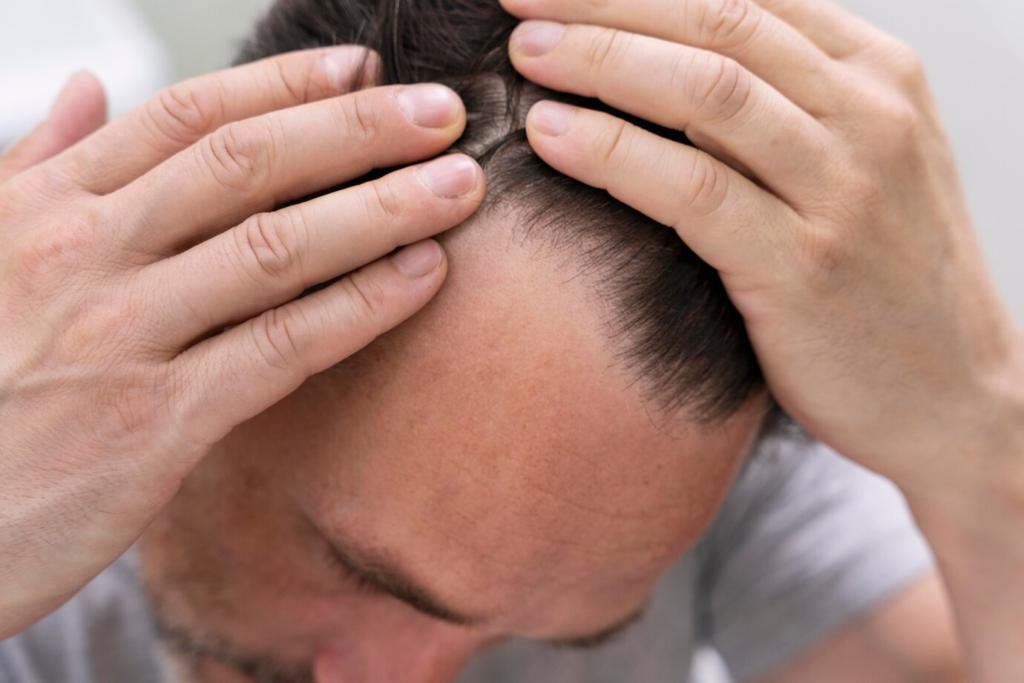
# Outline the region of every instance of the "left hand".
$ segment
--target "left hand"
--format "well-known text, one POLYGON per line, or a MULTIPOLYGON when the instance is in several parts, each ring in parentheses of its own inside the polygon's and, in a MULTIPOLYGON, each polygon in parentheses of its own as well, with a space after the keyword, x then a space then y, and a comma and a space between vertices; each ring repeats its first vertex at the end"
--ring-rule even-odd
POLYGON ((527 122, 531 145, 548 164, 675 228, 690 247, 717 270, 742 315, 775 399, 812 435, 859 462, 894 479, 908 494, 942 502, 967 490, 973 495, 1024 494, 1024 451, 1018 451, 1024 370, 1022 335, 990 282, 963 197, 953 157, 916 55, 909 48, 824 0, 501 0, 508 11, 526 20, 511 39, 513 64, 527 78, 549 88, 597 98, 618 109, 666 127, 684 130, 699 149, 671 142, 608 115, 549 102, 536 104, 527 122))

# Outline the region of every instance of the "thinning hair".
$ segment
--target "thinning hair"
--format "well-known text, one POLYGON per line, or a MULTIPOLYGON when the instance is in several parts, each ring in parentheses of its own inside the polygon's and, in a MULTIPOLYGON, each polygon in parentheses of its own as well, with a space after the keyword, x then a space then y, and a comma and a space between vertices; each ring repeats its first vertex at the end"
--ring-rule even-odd
POLYGON ((597 101, 551 91, 523 79, 512 66, 507 45, 518 20, 504 11, 496 0, 278 0, 240 51, 239 63, 296 50, 344 44, 366 45, 381 55, 382 85, 436 82, 451 86, 463 99, 467 112, 467 131, 453 149, 477 157, 489 176, 488 204, 513 206, 525 239, 540 239, 575 259, 596 284, 597 293, 612 304, 608 330, 620 359, 640 384, 644 398, 666 412, 684 410, 701 422, 722 420, 736 413, 765 383, 741 317, 730 300, 716 271, 695 255, 673 230, 616 200, 606 192, 584 185, 550 168, 530 149, 523 126, 530 105, 545 98, 609 112, 677 142, 690 144, 683 132, 664 129, 618 112, 597 101))

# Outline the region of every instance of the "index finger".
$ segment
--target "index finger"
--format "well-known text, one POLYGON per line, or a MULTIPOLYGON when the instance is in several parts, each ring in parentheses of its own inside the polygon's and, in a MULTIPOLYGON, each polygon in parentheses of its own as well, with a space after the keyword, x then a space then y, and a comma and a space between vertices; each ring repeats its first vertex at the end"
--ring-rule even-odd
POLYGON ((155 97, 70 150, 57 160, 70 171, 70 178, 80 187, 92 193, 103 195, 119 189, 226 124, 347 93, 369 84, 374 78, 378 61, 375 55, 360 47, 345 46, 290 53, 192 79, 167 88, 155 97))
MULTIPOLYGON (((579 2, 575 0, 500 0, 508 11, 523 19, 543 19, 571 24, 586 24, 622 30, 721 54, 732 58, 801 107, 813 114, 835 107, 838 74, 835 63, 810 40, 784 21, 764 10, 752 0, 604 0, 600 2, 579 2)), ((533 32, 520 31, 513 39, 513 48, 517 42, 523 43, 533 32)), ((588 54, 600 62, 605 53, 601 48, 588 54)), ((535 38, 529 42, 535 45, 539 41, 535 38)))

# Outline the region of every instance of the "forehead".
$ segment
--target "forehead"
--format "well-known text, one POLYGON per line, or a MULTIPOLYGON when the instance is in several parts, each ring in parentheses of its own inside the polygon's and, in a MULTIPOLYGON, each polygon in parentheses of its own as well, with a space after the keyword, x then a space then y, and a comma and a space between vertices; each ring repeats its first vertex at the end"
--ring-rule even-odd
POLYGON ((604 325, 608 312, 569 260, 509 238, 511 231, 496 218, 481 218, 479 224, 463 226, 445 237, 452 270, 444 289, 423 313, 332 372, 314 378, 277 413, 291 438, 301 433, 306 465, 284 475, 296 481, 312 514, 360 544, 400 549, 413 562, 454 567, 463 582, 476 582, 492 596, 500 593, 483 583, 531 581, 537 570, 572 583, 600 568, 610 583, 642 582, 696 538, 714 513, 746 450, 756 424, 752 418, 710 429, 655 414, 641 401, 642 388, 621 371, 604 325))

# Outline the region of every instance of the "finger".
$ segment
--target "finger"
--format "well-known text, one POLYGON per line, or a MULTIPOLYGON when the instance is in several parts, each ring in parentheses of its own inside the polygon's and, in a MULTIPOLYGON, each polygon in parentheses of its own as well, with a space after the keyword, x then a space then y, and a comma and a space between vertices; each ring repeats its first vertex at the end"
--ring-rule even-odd
POLYGON ((538 155, 553 168, 586 184, 608 191, 613 197, 657 221, 674 228, 694 252, 728 278, 750 277, 748 274, 783 273, 787 255, 792 253, 794 214, 788 206, 728 166, 703 151, 665 139, 610 115, 553 102, 542 102, 534 106, 527 119, 527 131, 531 145, 538 155))
MULTIPOLYGON (((822 124, 730 58, 707 51, 618 30, 575 24, 566 26, 562 37, 551 51, 538 56, 523 51, 524 44, 512 50, 514 65, 525 77, 549 88, 597 98, 613 107, 649 121, 708 140, 756 174, 763 182, 784 197, 793 198, 821 190, 831 134, 822 124)), ((519 28, 527 36, 532 24, 528 22, 519 28)))
MULTIPOLYGON (((800 106, 812 112, 831 106, 834 100, 835 81, 840 78, 831 59, 801 33, 750 0, 648 0, 641 4, 633 0, 612 0, 605 2, 579 2, 574 0, 503 0, 504 6, 518 17, 602 26, 645 35, 712 51, 731 57, 800 106)), ((513 39, 513 50, 541 50, 561 33, 559 23, 528 22, 532 29, 519 31, 513 39), (516 41, 528 41, 517 47, 516 41)))
POLYGON ((341 47, 291 53, 197 78, 172 86, 112 124, 69 153, 66 163, 77 182, 86 189, 97 194, 106 194, 122 187, 225 124, 349 92, 366 83, 377 64, 363 48, 341 47))
POLYGON ((107 112, 106 97, 102 86, 95 76, 87 72, 79 72, 70 79, 55 104, 47 120, 0 158, 0 183, 49 159, 70 147, 101 128, 106 121, 107 112))
POLYGON ((375 169, 403 165, 434 156, 451 146, 464 130, 465 111, 456 93, 442 86, 429 84, 372 89, 227 125, 115 195, 122 215, 134 215, 120 241, 143 253, 171 253, 258 213, 360 177, 375 169))
POLYGON ((390 257, 371 264, 321 291, 266 313, 188 350, 175 361, 174 371, 179 380, 182 419, 199 439, 216 442, 236 425, 259 414, 291 393, 312 375, 332 367, 419 311, 435 294, 446 276, 447 264, 442 248, 430 239, 407 248, 390 257))
POLYGON ((879 30, 864 20, 829 0, 755 0, 759 5, 795 28, 831 57, 841 60, 847 59, 864 50, 874 43, 881 34, 879 30))
POLYGON ((152 265, 141 274, 149 282, 139 290, 163 292, 172 301, 157 307, 162 315, 154 335, 179 349, 214 330, 244 320, 291 300, 313 286, 352 271, 395 250, 399 246, 413 243, 458 225, 480 206, 484 193, 484 175, 475 161, 464 155, 450 155, 416 168, 407 168, 376 180, 273 213, 258 215, 238 227, 175 257, 152 265))

